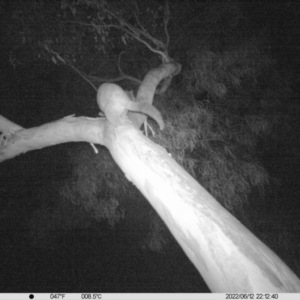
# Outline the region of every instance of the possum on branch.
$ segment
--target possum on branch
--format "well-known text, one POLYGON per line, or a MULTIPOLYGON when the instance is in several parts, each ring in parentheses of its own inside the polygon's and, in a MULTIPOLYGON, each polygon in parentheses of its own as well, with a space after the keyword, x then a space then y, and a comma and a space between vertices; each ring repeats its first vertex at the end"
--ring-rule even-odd
POLYGON ((100 108, 105 115, 109 122, 116 126, 122 125, 122 122, 126 117, 128 110, 131 111, 145 114, 149 116, 155 120, 159 125, 161 130, 165 129, 164 128, 164 122, 160 113, 155 107, 147 103, 139 102, 134 102, 130 99, 125 91, 119 86, 115 84, 109 83, 103 83, 99 88, 97 94, 97 102, 100 108))

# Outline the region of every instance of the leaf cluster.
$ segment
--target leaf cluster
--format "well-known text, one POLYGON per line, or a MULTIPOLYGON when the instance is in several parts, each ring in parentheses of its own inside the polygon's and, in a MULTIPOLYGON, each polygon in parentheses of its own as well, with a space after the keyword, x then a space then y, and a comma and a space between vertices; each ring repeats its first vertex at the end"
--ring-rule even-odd
POLYGON ((176 160, 198 179, 205 188, 217 199, 229 209, 233 210, 247 201, 251 191, 256 188, 262 192, 269 181, 269 177, 266 171, 261 165, 257 151, 260 144, 269 135, 279 119, 274 108, 279 105, 282 100, 279 96, 285 94, 284 86, 277 81, 281 78, 276 71, 276 65, 267 55, 259 41, 251 39, 233 48, 225 49, 221 52, 214 51, 207 46, 193 49, 190 53, 190 65, 183 73, 186 89, 174 90, 162 99, 162 109, 167 126, 164 134, 156 139, 172 154, 176 160), (270 91, 277 90, 279 85, 282 89, 275 99, 270 97, 270 91), (269 79, 268 84, 263 80, 267 74, 269 79), (270 73, 275 75, 270 77, 270 73), (273 107, 273 112, 269 111, 273 107))
POLYGON ((119 202, 122 198, 128 185, 121 170, 115 164, 107 150, 102 148, 99 155, 102 159, 95 159, 95 155, 92 151, 83 151, 72 153, 70 159, 73 166, 73 172, 72 179, 66 182, 60 190, 60 194, 64 199, 68 199, 74 204, 85 208, 96 220, 107 219, 110 225, 112 226, 124 216, 123 210, 119 208, 119 202), (116 184, 119 187, 116 189, 116 184))

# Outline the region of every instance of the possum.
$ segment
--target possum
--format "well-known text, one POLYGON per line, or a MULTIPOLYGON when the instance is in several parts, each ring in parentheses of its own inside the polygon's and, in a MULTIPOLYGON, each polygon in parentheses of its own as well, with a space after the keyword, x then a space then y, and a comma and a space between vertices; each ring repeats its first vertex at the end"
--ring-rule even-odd
POLYGON ((116 126, 120 126, 126 117, 128 111, 142 113, 151 117, 158 123, 161 130, 165 129, 164 128, 164 122, 162 118, 161 113, 153 106, 147 103, 139 102, 134 102, 130 99, 125 91, 119 86, 115 84, 109 83, 103 83, 99 88, 97 94, 97 102, 100 108, 110 123, 116 126))

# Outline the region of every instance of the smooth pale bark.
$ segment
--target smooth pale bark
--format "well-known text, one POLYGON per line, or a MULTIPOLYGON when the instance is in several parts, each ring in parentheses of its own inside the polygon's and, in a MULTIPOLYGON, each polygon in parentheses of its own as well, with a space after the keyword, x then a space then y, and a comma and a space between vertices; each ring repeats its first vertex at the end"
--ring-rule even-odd
POLYGON ((102 144, 104 123, 108 123, 105 118, 98 118, 76 117, 71 116, 49 123, 44 124, 40 126, 26 129, 12 122, 0 115, 0 133, 3 132, 0 136, 0 162, 7 160, 26 152, 68 142, 87 142, 97 144, 102 144))
POLYGON ((212 292, 300 292, 300 281, 279 257, 257 238, 224 208, 191 176, 170 157, 166 150, 152 142, 129 123, 125 126, 115 127, 108 125, 105 131, 104 140, 113 157, 124 172, 128 179, 135 184, 159 214, 187 255, 199 271, 212 292))

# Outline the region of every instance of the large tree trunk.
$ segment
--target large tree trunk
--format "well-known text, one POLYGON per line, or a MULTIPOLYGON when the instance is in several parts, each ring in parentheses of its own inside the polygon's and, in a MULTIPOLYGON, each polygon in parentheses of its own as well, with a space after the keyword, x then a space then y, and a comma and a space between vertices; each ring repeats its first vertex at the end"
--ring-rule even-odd
POLYGON ((257 238, 224 208, 193 178, 169 156, 165 149, 153 143, 137 130, 128 121, 128 125, 118 127, 108 126, 105 136, 106 144, 115 160, 124 172, 127 178, 135 184, 159 214, 187 255, 199 271, 209 287, 214 292, 300 292, 300 281, 278 256, 257 238))
MULTIPOLYGON (((104 118, 97 119, 68 117, 58 121, 42 125, 36 128, 25 129, 0 116, 0 131, 4 133, 1 141, 0 161, 11 158, 23 152, 60 143, 72 141, 87 141, 91 143, 98 143, 106 146, 129 180, 135 184, 157 211, 187 255, 199 271, 209 287, 214 292, 300 292, 300 281, 288 267, 283 263, 279 257, 275 254, 221 206, 218 202, 169 156, 165 149, 153 143, 134 127, 133 123, 138 126, 144 121, 145 116, 141 114, 129 114, 129 118, 123 120, 122 125, 115 127, 104 118)), ((179 68, 174 64, 168 64, 151 71, 146 76, 137 96, 138 101, 152 103, 154 91, 157 85, 162 79, 177 73, 179 68)))

